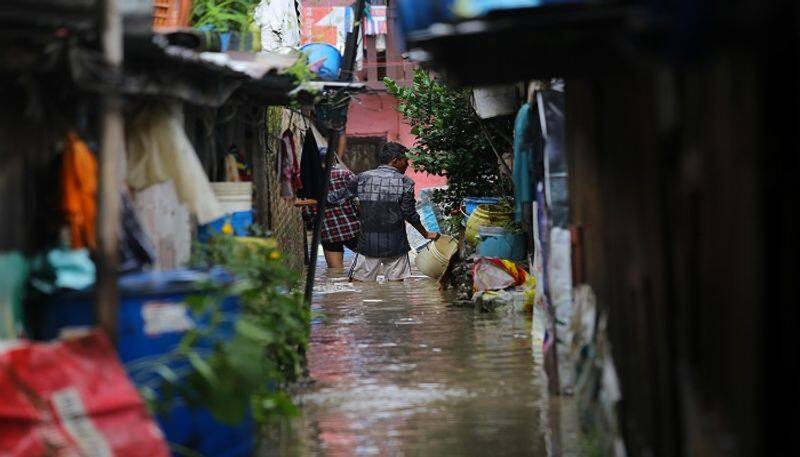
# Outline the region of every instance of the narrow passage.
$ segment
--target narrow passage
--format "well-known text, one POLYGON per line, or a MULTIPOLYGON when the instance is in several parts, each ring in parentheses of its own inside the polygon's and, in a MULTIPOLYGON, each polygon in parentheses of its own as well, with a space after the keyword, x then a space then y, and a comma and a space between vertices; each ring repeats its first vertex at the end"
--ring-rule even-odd
POLYGON ((519 315, 501 316, 481 313, 473 309, 448 306, 448 293, 439 291, 435 282, 423 277, 415 277, 403 283, 365 284, 347 284, 342 271, 325 271, 324 260, 319 267, 322 273, 318 278, 314 307, 319 316, 313 324, 308 366, 313 382, 298 393, 302 417, 268 446, 275 455, 411 455, 434 456, 505 455, 546 455, 544 434, 540 425, 543 400, 542 382, 531 354, 530 318, 519 315), (352 287, 358 291, 341 291, 352 287))

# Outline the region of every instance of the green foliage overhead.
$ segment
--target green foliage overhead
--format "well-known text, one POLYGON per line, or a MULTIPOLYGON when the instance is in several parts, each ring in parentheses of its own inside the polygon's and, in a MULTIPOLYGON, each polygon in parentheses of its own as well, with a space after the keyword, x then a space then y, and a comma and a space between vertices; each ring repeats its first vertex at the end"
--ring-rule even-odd
POLYGON ((388 91, 398 99, 398 110, 411 127, 411 133, 417 137, 415 145, 409 152, 415 170, 448 177, 448 188, 446 192, 435 192, 433 196, 434 202, 440 205, 448 217, 448 223, 453 230, 458 224, 460 219, 459 209, 463 198, 502 195, 502 186, 498 161, 492 149, 492 144, 501 145, 508 150, 510 146, 503 136, 510 137, 513 126, 509 119, 486 121, 486 134, 471 104, 471 91, 467 89, 456 90, 448 88, 425 71, 417 68, 411 87, 402 87, 389 78, 383 79, 388 91))

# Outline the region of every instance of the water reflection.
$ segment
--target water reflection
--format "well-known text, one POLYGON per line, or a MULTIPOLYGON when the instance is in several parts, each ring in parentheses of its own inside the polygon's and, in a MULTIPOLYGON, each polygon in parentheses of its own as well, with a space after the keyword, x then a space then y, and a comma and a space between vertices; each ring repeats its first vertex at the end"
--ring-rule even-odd
POLYGON ((548 455, 542 430, 543 390, 530 348, 530 323, 525 317, 486 315, 467 308, 448 307, 448 297, 429 279, 414 278, 404 283, 356 284, 356 291, 342 290, 341 279, 347 272, 330 270, 319 277, 315 306, 324 317, 313 324, 312 341, 308 356, 308 370, 314 382, 299 391, 297 399, 302 406, 302 417, 269 438, 263 455, 404 455, 445 456, 464 455, 548 455))

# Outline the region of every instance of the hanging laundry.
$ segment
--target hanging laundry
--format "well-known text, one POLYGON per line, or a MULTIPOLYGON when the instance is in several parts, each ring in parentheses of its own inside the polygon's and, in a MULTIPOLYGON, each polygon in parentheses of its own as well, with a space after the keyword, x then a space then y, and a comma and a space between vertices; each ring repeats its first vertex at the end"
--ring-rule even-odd
POLYGON ((64 212, 70 229, 70 245, 75 249, 87 247, 92 249, 96 248, 96 239, 95 224, 97 212, 97 160, 84 142, 73 132, 68 132, 66 140, 60 170, 60 180, 61 208, 64 212))
MULTIPOLYGON (((297 154, 298 162, 300 161, 300 154, 303 148, 305 137, 309 130, 314 131, 313 125, 306 116, 301 114, 294 110, 290 109, 282 109, 281 126, 277 131, 284 132, 288 130, 293 132, 293 139, 294 149, 297 154)), ((321 148, 324 144, 320 143, 319 137, 317 137, 317 143, 321 148)), ((310 116, 311 112, 306 114, 310 116)))
POLYGON ((176 114, 171 113, 165 106, 151 106, 142 110, 127 127, 128 174, 127 178, 128 184, 137 191, 168 180, 173 180, 179 198, 197 218, 199 224, 205 224, 221 217, 224 213, 218 202, 203 168, 176 114))
POLYGON ((368 5, 364 20, 365 25, 364 32, 367 35, 385 35, 388 33, 387 14, 387 7, 384 5, 368 5))
POLYGON ((232 143, 229 148, 229 154, 234 156, 237 164, 238 173, 240 181, 252 181, 252 170, 244 154, 238 146, 232 143))
POLYGON ((262 0, 256 8, 253 15, 254 22, 261 28, 261 49, 270 52, 280 52, 299 47, 300 43, 300 25, 294 0, 262 0))
POLYGON ((290 130, 286 130, 282 136, 281 147, 281 151, 279 159, 280 163, 280 197, 294 198, 298 190, 303 187, 300 175, 300 166, 297 159, 297 155, 295 147, 294 135, 290 130))
POLYGON ((302 189, 299 193, 300 197, 312 199, 318 199, 322 193, 323 183, 323 169, 319 149, 314 135, 306 134, 301 159, 301 172, 300 176, 302 183, 302 189))
POLYGON ((230 154, 225 155, 224 164, 226 178, 225 181, 230 182, 240 182, 239 169, 238 163, 234 154, 230 154))

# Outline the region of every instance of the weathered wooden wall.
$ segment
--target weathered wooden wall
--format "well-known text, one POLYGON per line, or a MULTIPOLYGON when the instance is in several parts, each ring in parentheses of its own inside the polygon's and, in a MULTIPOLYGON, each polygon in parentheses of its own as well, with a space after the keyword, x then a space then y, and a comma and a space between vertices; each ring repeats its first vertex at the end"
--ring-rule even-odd
POLYGON ((781 304, 766 301, 775 282, 769 251, 780 245, 770 233, 778 229, 768 211, 768 184, 774 177, 767 174, 765 164, 772 151, 768 151, 767 75, 753 51, 719 52, 705 60, 678 68, 667 65, 644 65, 628 68, 612 77, 568 81, 567 89, 572 210, 570 223, 579 228, 581 251, 584 261, 578 272, 597 294, 599 307, 609 315, 608 331, 623 393, 619 416, 630 455, 758 455, 764 446, 768 383, 776 378, 764 367, 768 353, 785 349, 768 345, 768 329, 774 328, 781 304))

